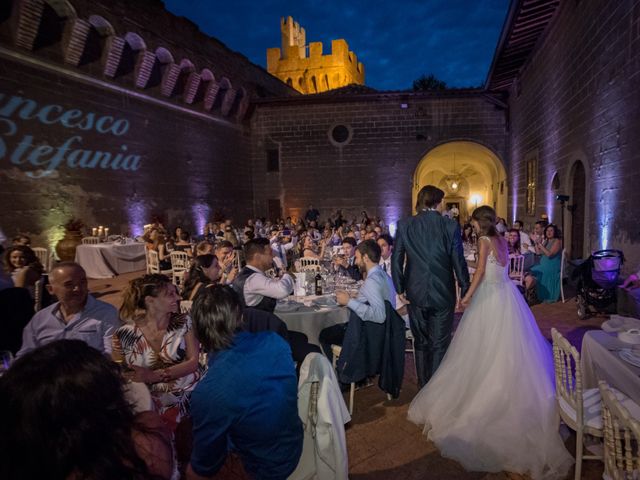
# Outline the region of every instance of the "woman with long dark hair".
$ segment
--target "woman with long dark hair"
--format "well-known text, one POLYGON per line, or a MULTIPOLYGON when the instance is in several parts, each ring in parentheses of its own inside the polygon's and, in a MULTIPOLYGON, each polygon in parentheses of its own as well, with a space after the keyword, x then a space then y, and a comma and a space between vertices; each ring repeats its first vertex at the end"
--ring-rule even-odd
POLYGON ((196 256, 188 273, 188 277, 183 287, 182 298, 186 300, 193 300, 200 290, 202 288, 214 283, 217 283, 220 278, 221 268, 215 255, 209 254, 196 256))
POLYGON ((4 263, 6 271, 11 277, 15 287, 26 288, 30 293, 33 298, 34 294, 34 286, 40 277, 44 270, 35 253, 30 247, 22 245, 15 245, 8 248, 5 253, 4 259, 4 263))
POLYGON ((532 274, 525 277, 525 284, 528 292, 534 288, 538 300, 545 303, 552 303, 557 302, 560 296, 560 276, 562 253, 563 246, 560 231, 556 225, 551 224, 544 228, 544 238, 538 239, 535 243, 536 254, 540 259, 539 264, 531 267, 530 272, 532 274))
POLYGON ((540 332, 535 319, 523 297, 508 275, 509 261, 506 240, 495 230, 496 216, 492 207, 481 206, 472 213, 472 223, 478 235, 479 257, 471 285, 461 302, 466 309, 441 365, 413 401, 408 412, 410 420, 424 426, 424 432, 436 445, 444 456, 458 460, 467 470, 492 472, 507 471, 529 475, 535 480, 565 478, 573 460, 565 448, 558 429, 554 387, 554 372, 551 348, 540 332))
POLYGON ((136 417, 124 394, 124 381, 116 365, 97 350, 78 340, 58 340, 32 351, 17 360, 0 380, 0 479, 96 480, 101 479, 138 480, 171 478, 174 470, 170 432, 165 428, 157 414, 148 411, 136 417))

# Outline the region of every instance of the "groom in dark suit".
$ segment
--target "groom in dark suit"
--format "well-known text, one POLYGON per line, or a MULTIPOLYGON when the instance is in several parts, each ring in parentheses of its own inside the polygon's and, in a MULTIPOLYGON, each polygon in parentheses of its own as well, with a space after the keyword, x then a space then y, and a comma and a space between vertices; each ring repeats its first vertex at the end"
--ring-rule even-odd
POLYGON ((409 303, 408 308, 411 328, 414 338, 416 365, 419 387, 425 385, 438 368, 451 340, 456 297, 454 273, 461 288, 461 297, 465 294, 469 287, 469 275, 463 252, 459 223, 441 215, 444 192, 435 186, 427 185, 418 194, 417 215, 400 220, 398 224, 392 258, 392 276, 394 285, 399 295, 404 296, 409 303))

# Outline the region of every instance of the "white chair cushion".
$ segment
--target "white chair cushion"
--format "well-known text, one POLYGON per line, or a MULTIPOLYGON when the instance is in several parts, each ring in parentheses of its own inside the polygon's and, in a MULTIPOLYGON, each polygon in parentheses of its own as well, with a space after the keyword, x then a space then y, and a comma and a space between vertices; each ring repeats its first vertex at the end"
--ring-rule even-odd
MULTIPOLYGON (((603 426, 602 422, 601 407, 601 397, 598 388, 591 388, 583 391, 583 405, 584 425, 597 430, 602 430, 603 426)), ((640 406, 621 392, 612 388, 616 397, 629 412, 633 418, 640 420, 640 406)), ((576 423, 577 413, 563 398, 559 398, 559 407, 564 412, 576 423)))

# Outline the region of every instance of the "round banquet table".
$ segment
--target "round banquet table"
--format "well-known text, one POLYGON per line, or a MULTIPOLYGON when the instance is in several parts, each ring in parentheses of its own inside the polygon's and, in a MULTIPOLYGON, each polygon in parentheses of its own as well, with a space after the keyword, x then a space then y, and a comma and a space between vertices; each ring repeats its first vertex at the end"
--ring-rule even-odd
POLYGON ((318 306, 310 303, 317 297, 316 296, 304 297, 304 304, 301 304, 296 311, 279 311, 277 305, 274 313, 286 324, 289 330, 295 331, 303 333, 307 336, 310 343, 320 346, 319 339, 319 334, 323 329, 337 324, 346 323, 349 318, 349 312, 348 308, 339 306, 318 306))
POLYGON ((111 278, 119 274, 142 270, 146 269, 146 255, 144 243, 132 243, 122 244, 110 242, 98 244, 87 244, 79 245, 76 249, 75 261, 83 267, 88 277, 94 279, 111 278))

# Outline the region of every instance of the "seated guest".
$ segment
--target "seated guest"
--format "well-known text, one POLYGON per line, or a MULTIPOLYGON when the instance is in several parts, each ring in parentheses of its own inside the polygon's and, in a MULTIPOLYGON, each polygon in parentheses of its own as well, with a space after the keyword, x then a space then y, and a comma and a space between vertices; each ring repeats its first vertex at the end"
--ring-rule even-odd
POLYGON ((240 272, 233 283, 234 288, 240 295, 246 306, 255 308, 273 313, 278 299, 284 299, 292 293, 294 284, 292 277, 286 273, 281 278, 271 278, 263 273, 273 267, 273 252, 270 240, 259 238, 246 243, 244 247, 246 265, 240 272))
POLYGON ((382 269, 389 275, 391 275, 391 259, 393 247, 393 238, 388 234, 381 234, 379 238, 377 239, 377 243, 381 250, 380 260, 379 264, 382 269))
POLYGON ((185 231, 181 231, 179 238, 174 242, 173 247, 174 250, 184 252, 191 257, 193 251, 192 246, 190 240, 190 236, 189 232, 185 231))
POLYGON ((463 244, 474 245, 475 245, 475 236, 472 225, 469 223, 465 223, 462 228, 462 238, 463 244))
POLYGON ((72 262, 63 262, 56 265, 49 274, 48 291, 56 297, 59 301, 36 313, 24 329, 22 346, 16 357, 19 357, 38 347, 59 339, 75 339, 82 340, 102 353, 111 354, 111 336, 116 328, 120 325, 116 309, 111 305, 96 299, 88 293, 86 273, 80 265, 72 262))
POLYGON ((123 361, 132 369, 131 380, 148 384, 161 415, 174 427, 184 415, 188 413, 188 397, 201 375, 198 362, 199 356, 199 345, 193 334, 189 315, 175 313, 180 299, 175 287, 167 276, 156 274, 147 274, 130 282, 123 295, 123 302, 120 312, 121 318, 128 323, 117 329, 113 335, 113 349, 112 356, 115 361, 123 361))
POLYGON ((548 224, 549 223, 543 220, 535 221, 534 227, 534 231, 529 235, 530 239, 529 251, 532 253, 537 255, 536 244, 545 241, 544 235, 545 229, 548 224))
POLYGON ((21 245, 15 245, 8 248, 5 253, 4 262, 6 271, 11 277, 14 286, 27 289, 34 298, 34 288, 35 284, 40 278, 44 270, 37 257, 30 247, 21 245))
POLYGON ((166 247, 166 239, 164 235, 160 233, 160 230, 156 228, 151 228, 144 238, 147 250, 152 250, 158 253, 159 264, 160 270, 168 270, 172 269, 169 252, 166 247))
POLYGON ((12 245, 15 246, 30 246, 31 242, 31 240, 29 236, 22 234, 20 234, 12 238, 12 245))
POLYGON ((518 232, 520 239, 521 250, 524 255, 524 251, 529 251, 529 248, 533 245, 530 237, 523 229, 523 223, 520 219, 513 222, 513 228, 518 232))
MULTIPOLYGON (((193 448, 186 476, 188 480, 209 479, 222 468, 230 450, 239 455, 245 470, 251 478, 285 479, 295 470, 302 451, 303 431, 297 408, 297 380, 289 348, 285 341, 275 332, 250 333, 241 331, 242 305, 238 294, 226 286, 215 286, 206 289, 194 302, 191 312, 197 337, 210 356, 207 374, 192 393, 191 410, 193 422, 193 448)), ((263 248, 270 248, 268 241, 263 248)))
POLYGON ((341 273, 357 281, 362 279, 362 275, 356 263, 356 259, 355 255, 357 243, 353 238, 345 237, 342 244, 343 254, 335 257, 334 264, 339 274, 341 273))
POLYGON ((0 478, 7 479, 162 479, 169 480, 174 474, 174 464, 170 433, 156 413, 148 411, 135 415, 126 397, 123 379, 117 366, 96 350, 79 340, 56 340, 19 358, 0 379, 0 421, 3 433, 0 437, 0 449, 4 460, 0 464, 0 478))
POLYGON ((218 260, 218 264, 220 265, 221 273, 221 284, 231 284, 235 279, 238 273, 237 258, 238 253, 235 251, 232 243, 221 239, 215 246, 215 254, 218 260))
POLYGON ((518 230, 514 229, 510 229, 505 236, 507 241, 508 251, 509 255, 521 255, 522 251, 520 241, 520 236, 518 230))
POLYGON ((183 285, 182 298, 186 300, 193 300, 203 287, 216 283, 220 278, 221 269, 216 256, 211 254, 197 256, 194 260, 193 264, 188 273, 188 278, 183 285))
POLYGON ((200 242, 196 244, 195 250, 195 254, 196 256, 208 254, 212 254, 214 251, 214 245, 208 241, 204 240, 206 241, 200 241, 200 242))
MULTIPOLYGON (((391 278, 379 266, 381 250, 377 243, 372 240, 365 240, 359 244, 356 250, 356 266, 366 273, 366 280, 360 289, 356 298, 351 298, 346 291, 336 291, 336 299, 339 305, 346 306, 354 312, 364 321, 383 323, 386 319, 385 301, 389 302, 395 308, 395 297, 396 293, 391 278)), ((331 344, 342 345, 346 331, 347 323, 328 327, 322 330, 319 337, 323 350, 328 357, 332 358, 331 344)))
POLYGON ((527 291, 532 290, 535 286, 535 290, 538 300, 545 303, 552 303, 558 301, 560 294, 560 275, 562 251, 563 247, 559 229, 555 225, 551 224, 544 229, 545 240, 536 242, 536 255, 540 255, 540 263, 530 268, 531 275, 525 276, 525 283, 527 291))
POLYGON ((305 235, 302 240, 301 257, 308 258, 317 258, 317 259, 321 258, 321 254, 318 253, 317 247, 312 239, 309 235, 305 235))
POLYGON ((290 230, 285 229, 283 230, 273 230, 270 242, 273 253, 274 262, 278 269, 286 271, 288 267, 288 254, 295 246, 297 242, 296 238, 292 234, 290 230))

